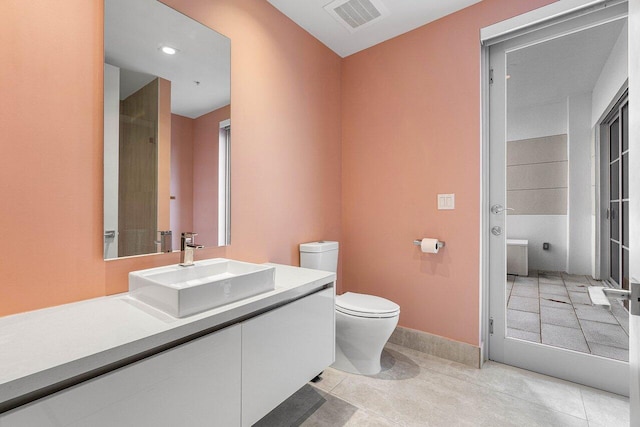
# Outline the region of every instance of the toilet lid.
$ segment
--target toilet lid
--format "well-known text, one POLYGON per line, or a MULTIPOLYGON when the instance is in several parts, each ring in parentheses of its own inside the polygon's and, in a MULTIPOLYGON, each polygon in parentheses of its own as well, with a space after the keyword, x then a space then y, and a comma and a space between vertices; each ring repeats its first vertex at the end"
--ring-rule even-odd
POLYGON ((335 303, 337 310, 344 313, 362 317, 391 317, 399 314, 400 306, 395 303, 384 298, 371 295, 348 292, 336 297, 335 303))

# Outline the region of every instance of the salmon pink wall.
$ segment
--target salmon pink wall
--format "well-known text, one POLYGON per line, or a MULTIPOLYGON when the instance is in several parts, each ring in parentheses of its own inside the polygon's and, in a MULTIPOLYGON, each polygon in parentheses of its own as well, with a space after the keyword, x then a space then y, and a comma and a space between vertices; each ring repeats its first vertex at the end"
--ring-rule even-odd
POLYGON ((298 244, 305 241, 324 239, 341 240, 341 230, 340 58, 263 0, 167 0, 165 3, 230 37, 232 49, 231 105, 232 129, 232 228, 231 247, 205 250, 202 255, 223 254, 228 257, 258 262, 269 261, 297 265, 299 261, 298 244))
POLYGON ((12 47, 4 52, 0 65, 0 239, 0 315, 105 295, 102 229, 102 3, 97 1, 73 0, 63 2, 2 0, 0 4, 0 43, 12 47))
POLYGON ((396 302, 402 307, 399 325, 479 346, 479 287, 480 107, 480 28, 544 5, 552 1, 485 0, 461 11, 344 59, 342 70, 342 108, 343 246, 343 285, 347 290, 380 295, 396 302), (435 237, 446 242, 446 247, 438 254, 422 254, 412 241, 424 237, 435 237), (455 193, 455 210, 437 210, 437 193, 455 193))
MULTIPOLYGON (((127 290, 127 271, 178 262, 178 253, 103 261, 102 214, 103 5, 101 0, 67 0, 63 2, 4 0, 0 2, 0 40, 9 47, 0 63, 0 135, 2 146, 0 161, 0 235, 3 243, 0 255, 0 316, 127 290)), ((167 4, 230 37, 232 45, 232 98, 234 126, 232 156, 232 246, 201 250, 197 257, 225 256, 256 262, 298 263, 297 244, 311 239, 341 239, 340 58, 263 0, 170 0, 167 4)))
POLYGON ((230 118, 230 106, 228 105, 194 119, 172 114, 171 177, 171 193, 174 198, 171 202, 171 228, 174 232, 173 237, 173 247, 178 250, 180 242, 180 233, 184 231, 198 231, 197 243, 208 247, 217 245, 218 211, 218 158, 220 127, 220 122, 230 118))
POLYGON ((170 200, 170 217, 171 225, 169 229, 173 230, 172 248, 179 249, 181 231, 193 231, 193 165, 194 121, 189 118, 172 114, 171 127, 171 196, 175 198, 170 200))
POLYGON ((230 118, 230 106, 226 106, 199 117, 195 120, 193 176, 194 188, 194 215, 193 219, 194 229, 198 232, 197 243, 207 246, 216 246, 218 231, 218 186, 220 122, 230 118))
MULTIPOLYGON (((196 257, 224 256, 256 262, 270 261, 297 265, 299 242, 321 239, 340 240, 343 284, 347 289, 385 296, 402 305, 401 325, 476 345, 479 341, 479 160, 480 147, 479 28, 546 4, 549 0, 528 1, 488 0, 343 60, 262 0, 166 0, 167 4, 230 37, 232 44, 233 147, 232 152, 232 246, 201 250, 196 257), (448 246, 438 255, 421 255, 410 242, 421 236, 434 236, 446 241, 448 246), (456 210, 437 211, 436 193, 456 193, 456 210)), ((0 40, 10 47, 0 65, 0 132, 3 150, 0 159, 0 234, 4 243, 0 256, 0 315, 126 291, 128 271, 178 262, 178 253, 103 261, 102 218, 102 0, 69 0, 64 2, 4 0, 0 3, 0 40)))

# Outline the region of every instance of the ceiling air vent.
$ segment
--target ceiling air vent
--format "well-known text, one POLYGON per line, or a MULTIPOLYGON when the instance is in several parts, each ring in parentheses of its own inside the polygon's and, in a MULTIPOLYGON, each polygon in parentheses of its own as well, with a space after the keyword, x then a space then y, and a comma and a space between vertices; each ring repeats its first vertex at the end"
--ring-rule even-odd
POLYGON ((346 28, 352 33, 376 22, 388 14, 388 10, 384 6, 379 0, 336 0, 324 6, 324 9, 346 28))

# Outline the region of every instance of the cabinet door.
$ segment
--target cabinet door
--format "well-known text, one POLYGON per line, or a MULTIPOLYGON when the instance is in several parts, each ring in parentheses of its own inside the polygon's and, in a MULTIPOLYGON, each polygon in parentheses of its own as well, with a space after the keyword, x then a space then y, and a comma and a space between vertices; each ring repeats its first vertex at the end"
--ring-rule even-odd
POLYGON ((236 325, 179 346, 57 393, 11 411, 0 415, 0 427, 64 426, 120 426, 239 426, 241 421, 240 372, 240 362, 241 326, 236 325))
POLYGON ((327 367, 333 363, 335 356, 335 338, 334 289, 330 288, 316 293, 242 323, 242 426, 249 426, 259 420, 327 367))

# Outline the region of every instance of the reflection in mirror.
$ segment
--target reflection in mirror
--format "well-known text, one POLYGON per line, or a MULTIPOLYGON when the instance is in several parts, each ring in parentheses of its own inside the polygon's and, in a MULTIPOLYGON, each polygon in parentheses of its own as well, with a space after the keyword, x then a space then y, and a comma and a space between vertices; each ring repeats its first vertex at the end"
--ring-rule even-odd
POLYGON ((197 243, 206 246, 226 245, 230 243, 229 181, 230 133, 230 39, 155 0, 105 0, 104 71, 104 259, 169 251, 180 248, 180 232, 198 232, 197 243))

